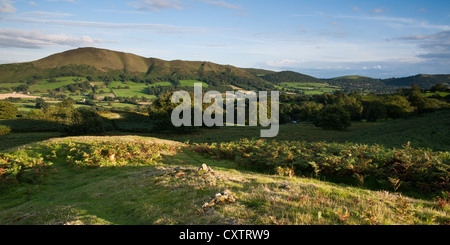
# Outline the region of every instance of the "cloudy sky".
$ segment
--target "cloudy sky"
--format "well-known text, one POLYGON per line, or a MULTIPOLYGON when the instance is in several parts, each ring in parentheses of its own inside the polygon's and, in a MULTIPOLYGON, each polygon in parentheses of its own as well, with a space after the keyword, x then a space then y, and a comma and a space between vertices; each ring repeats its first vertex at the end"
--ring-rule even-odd
POLYGON ((380 78, 407 76, 421 73, 432 74, 450 73, 450 0, 398 0, 394 1, 334 0, 270 0, 142 0, 108 1, 85 0, 0 0, 0 64, 36 60, 58 52, 81 47, 96 47, 132 53, 146 57, 153 57, 169 60, 199 60, 244 67, 262 68, 279 71, 291 70, 322 78, 350 75, 362 75, 380 78))

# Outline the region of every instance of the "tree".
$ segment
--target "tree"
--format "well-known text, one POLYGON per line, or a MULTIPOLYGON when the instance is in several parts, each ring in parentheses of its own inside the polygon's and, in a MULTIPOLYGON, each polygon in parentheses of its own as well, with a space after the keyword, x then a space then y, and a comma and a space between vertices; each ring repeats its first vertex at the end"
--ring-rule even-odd
POLYGON ((311 101, 308 101, 301 104, 299 109, 300 111, 298 114, 298 119, 302 120, 303 121, 314 121, 314 119, 318 113, 319 112, 323 109, 323 105, 322 104, 311 101))
POLYGON ((347 111, 352 121, 360 121, 362 118, 363 107, 361 101, 355 96, 350 96, 342 95, 338 100, 336 104, 340 106, 347 111))
POLYGON ((408 100, 404 97, 400 95, 392 95, 394 96, 389 96, 385 98, 384 103, 386 110, 387 118, 397 119, 400 118, 406 118, 410 116, 414 111, 415 108, 414 108, 408 100))
POLYGON ((387 112, 386 107, 382 102, 378 100, 373 100, 375 101, 365 101, 363 104, 363 110, 362 117, 368 121, 371 122, 375 122, 380 119, 386 119, 387 115, 387 112))
POLYGON ((12 119, 16 118, 19 113, 18 110, 15 105, 9 102, 4 101, 0 101, 0 119, 12 119))
POLYGON ((317 115, 313 123, 315 126, 320 127, 327 130, 343 130, 351 126, 351 122, 350 117, 348 113, 345 109, 340 106, 336 105, 328 105, 323 108, 317 115))
POLYGON ((40 109, 48 106, 48 103, 44 102, 46 101, 41 98, 37 98, 35 101, 36 105, 35 103, 35 108, 40 109))
MULTIPOLYGON (((177 107, 177 104, 171 103, 172 93, 166 93, 159 96, 157 100, 153 103, 148 112, 150 119, 153 125, 154 129, 163 130, 170 129, 172 130, 177 129, 172 123, 171 118, 172 111, 177 107)), ((188 127, 179 127, 178 129, 184 129, 188 127)))
POLYGON ((103 119, 98 113, 90 108, 77 108, 79 109, 72 110, 63 121, 63 132, 68 135, 75 135, 96 134, 102 133, 105 131, 103 119))

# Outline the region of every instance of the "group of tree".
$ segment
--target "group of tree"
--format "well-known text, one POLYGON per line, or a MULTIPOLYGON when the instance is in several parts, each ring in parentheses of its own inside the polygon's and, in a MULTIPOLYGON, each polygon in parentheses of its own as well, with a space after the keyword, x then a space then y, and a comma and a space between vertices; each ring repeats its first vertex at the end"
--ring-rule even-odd
MULTIPOLYGON (((74 108, 74 100, 67 99, 53 106, 49 106, 46 102, 41 99, 36 99, 36 104, 35 109, 31 110, 31 112, 25 115, 21 115, 24 120, 37 120, 58 123, 60 126, 61 133, 64 135, 74 135, 97 134, 105 132, 104 120, 94 108, 74 108)), ((16 106, 8 101, 0 101, 0 119, 7 120, 17 119, 20 114, 16 106)))
MULTIPOLYGON (((302 121, 311 122, 315 125, 324 129, 341 130, 348 128, 352 123, 364 120, 372 122, 380 120, 407 118, 442 109, 446 109, 450 108, 450 104, 444 98, 438 99, 425 97, 420 93, 424 92, 417 86, 413 86, 408 89, 403 89, 394 94, 384 95, 377 95, 373 94, 364 96, 358 92, 346 93, 339 91, 314 96, 282 94, 280 97, 279 123, 283 124, 302 121)), ((153 122, 162 127, 168 127, 171 125, 170 120, 171 111, 177 106, 172 104, 170 100, 171 93, 169 92, 162 95, 155 101, 150 110, 150 116, 153 122)), ((437 89, 442 89, 442 86, 438 86, 437 89)))
MULTIPOLYGON (((357 92, 345 93, 338 91, 331 94, 327 93, 320 95, 309 96, 295 95, 282 95, 280 98, 280 123, 288 123, 294 121, 311 121, 317 126, 329 129, 344 129, 351 125, 351 121, 360 121, 364 120, 373 122, 379 120, 407 118, 442 109, 446 109, 450 108, 447 97, 431 98, 423 96, 423 91, 418 85, 413 85, 410 89, 399 89, 397 93, 386 95, 377 95, 373 94, 364 96, 357 92)), ((438 89, 447 91, 448 87, 437 85, 431 89, 438 89)))

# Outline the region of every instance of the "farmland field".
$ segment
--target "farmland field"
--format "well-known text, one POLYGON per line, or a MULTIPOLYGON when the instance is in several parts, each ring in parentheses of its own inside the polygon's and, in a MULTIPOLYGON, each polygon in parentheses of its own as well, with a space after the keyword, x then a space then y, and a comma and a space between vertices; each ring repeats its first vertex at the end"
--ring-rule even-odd
POLYGON ((323 94, 325 92, 333 92, 341 89, 337 86, 333 86, 326 83, 305 83, 287 82, 283 82, 276 86, 279 88, 296 89, 300 90, 306 94, 309 95, 319 94, 323 94))
POLYGON ((111 88, 114 94, 119 97, 132 97, 134 96, 150 98, 154 98, 156 97, 152 95, 148 95, 145 91, 145 87, 146 88, 149 86, 143 83, 136 83, 129 81, 125 83, 120 81, 114 81, 110 84, 109 88, 111 88))

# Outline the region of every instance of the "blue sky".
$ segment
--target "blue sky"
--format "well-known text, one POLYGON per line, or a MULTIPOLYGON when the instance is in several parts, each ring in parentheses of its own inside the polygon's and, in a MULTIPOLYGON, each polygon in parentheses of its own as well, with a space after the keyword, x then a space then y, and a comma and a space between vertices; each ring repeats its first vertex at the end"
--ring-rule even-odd
POLYGON ((0 63, 22 62, 40 59, 54 53, 81 47, 96 47, 132 53, 146 57, 153 57, 169 60, 175 59, 209 61, 221 64, 275 70, 291 70, 321 78, 326 78, 347 75, 362 75, 380 78, 408 76, 421 73, 432 74, 450 73, 450 0, 373 1, 353 0, 318 0, 314 1, 290 0, 269 1, 265 0, 141 0, 116 1, 72 0, 0 0, 0 63))

